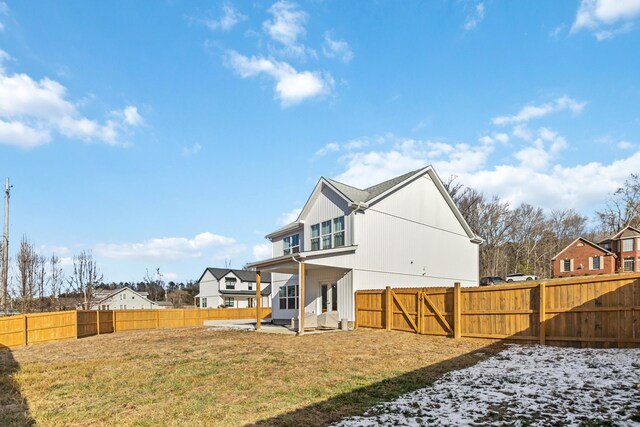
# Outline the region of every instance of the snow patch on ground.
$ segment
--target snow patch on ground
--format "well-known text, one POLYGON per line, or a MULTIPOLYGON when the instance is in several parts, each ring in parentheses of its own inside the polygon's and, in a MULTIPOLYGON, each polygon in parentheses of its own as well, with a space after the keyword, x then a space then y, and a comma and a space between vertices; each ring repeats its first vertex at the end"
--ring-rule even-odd
POLYGON ((521 426, 572 425, 615 425, 640 426, 640 349, 585 349, 511 345, 506 350, 469 368, 447 373, 429 387, 406 394, 394 401, 375 406, 362 416, 345 419, 336 425, 341 427, 393 425, 410 426, 433 425, 521 426))

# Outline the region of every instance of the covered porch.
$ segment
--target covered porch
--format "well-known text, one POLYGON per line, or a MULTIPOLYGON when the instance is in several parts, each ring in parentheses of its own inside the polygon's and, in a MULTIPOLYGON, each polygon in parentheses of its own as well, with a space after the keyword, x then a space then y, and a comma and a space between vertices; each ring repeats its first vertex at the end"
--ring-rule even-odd
MULTIPOLYGON (((353 321, 353 289, 352 270, 347 268, 329 265, 322 259, 306 258, 298 254, 253 263, 248 266, 256 269, 256 279, 258 283, 263 272, 270 272, 272 279, 272 318, 274 322, 287 323, 294 321, 298 335, 304 334, 305 330, 320 328, 324 326, 340 327, 342 321, 353 321)), ((260 323, 256 317, 256 330, 260 330, 260 323)))

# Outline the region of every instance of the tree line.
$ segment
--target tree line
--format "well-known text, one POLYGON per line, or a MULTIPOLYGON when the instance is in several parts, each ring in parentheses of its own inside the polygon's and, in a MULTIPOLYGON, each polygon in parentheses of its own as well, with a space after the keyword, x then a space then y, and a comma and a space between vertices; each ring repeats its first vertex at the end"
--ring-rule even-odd
POLYGON ((511 273, 533 274, 542 277, 553 277, 552 257, 580 236, 596 243, 614 234, 626 225, 640 226, 640 174, 631 174, 620 188, 610 194, 602 210, 596 211, 592 219, 572 209, 555 209, 548 211, 527 203, 522 203, 515 207, 495 196, 488 197, 484 194, 457 181, 457 177, 451 177, 444 183, 452 198, 473 231, 485 241, 480 246, 480 276, 505 276, 511 273))
POLYGON ((169 282, 165 283, 158 268, 154 275, 147 271, 142 281, 134 282, 106 282, 91 252, 84 250, 77 254, 73 255, 69 273, 65 273, 61 258, 54 253, 48 257, 39 253, 33 243, 26 235, 21 238, 18 250, 13 259, 13 265, 7 302, 7 307, 0 307, 0 313, 25 313, 82 309, 90 309, 96 302, 96 293, 101 290, 116 290, 124 287, 128 287, 138 292, 146 292, 151 301, 169 301, 176 307, 192 306, 198 291, 198 285, 191 281, 184 283, 169 282))

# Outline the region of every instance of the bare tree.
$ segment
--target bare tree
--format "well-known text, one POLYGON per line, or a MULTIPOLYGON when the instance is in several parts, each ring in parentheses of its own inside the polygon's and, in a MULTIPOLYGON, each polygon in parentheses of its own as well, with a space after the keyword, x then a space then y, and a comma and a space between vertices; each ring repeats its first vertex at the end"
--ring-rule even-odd
POLYGON ((631 174, 625 181, 622 187, 618 188, 611 196, 604 209, 596 212, 599 220, 604 231, 610 234, 615 233, 625 226, 629 225, 636 226, 640 226, 640 174, 631 174))
POLYGON ((59 311, 61 308, 59 299, 64 281, 64 274, 63 270, 60 266, 60 258, 53 253, 49 260, 49 273, 47 279, 50 295, 51 303, 55 311, 59 311))
POLYGON ((150 274, 148 268, 144 277, 145 288, 149 295, 149 298, 153 301, 159 301, 164 298, 166 294, 164 288, 164 283, 162 279, 162 275, 159 268, 156 268, 155 274, 150 274))
POLYGON ((83 309, 87 310, 91 309, 96 286, 102 280, 103 276, 99 271, 91 253, 83 250, 78 255, 74 255, 73 260, 73 274, 68 280, 71 291, 79 294, 82 300, 81 305, 83 309))
POLYGON ((35 278, 38 258, 33 245, 24 234, 20 242, 19 250, 16 256, 17 277, 19 282, 18 295, 20 299, 20 308, 22 313, 29 313, 33 308, 33 299, 35 292, 35 278))

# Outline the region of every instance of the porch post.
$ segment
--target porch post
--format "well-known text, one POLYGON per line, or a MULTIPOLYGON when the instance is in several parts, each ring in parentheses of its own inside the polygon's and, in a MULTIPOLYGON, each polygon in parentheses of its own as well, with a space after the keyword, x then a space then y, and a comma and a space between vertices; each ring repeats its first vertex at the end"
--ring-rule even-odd
POLYGON ((256 331, 260 331, 261 323, 261 274, 259 269, 256 272, 256 331))
POLYGON ((305 267, 304 262, 300 262, 299 265, 299 314, 299 322, 298 335, 304 335, 304 315, 305 311, 304 302, 305 280, 305 267))

